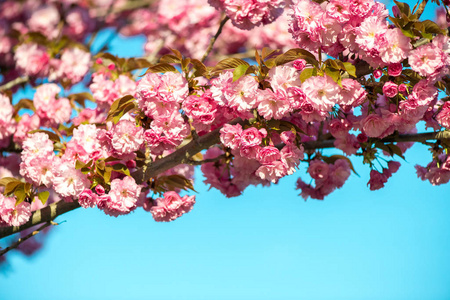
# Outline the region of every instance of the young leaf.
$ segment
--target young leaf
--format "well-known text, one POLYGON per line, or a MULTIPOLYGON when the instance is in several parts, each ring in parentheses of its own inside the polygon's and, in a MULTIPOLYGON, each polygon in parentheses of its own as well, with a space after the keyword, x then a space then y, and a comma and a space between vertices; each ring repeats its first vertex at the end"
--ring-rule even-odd
POLYGON ((40 200, 43 205, 45 205, 48 199, 50 194, 49 191, 45 191, 41 192, 37 195, 39 200, 40 200))
POLYGON ((233 72, 233 82, 237 81, 240 78, 244 75, 249 67, 249 65, 239 65, 238 68, 237 66, 233 72))
POLYGON ((302 83, 307 79, 313 76, 314 68, 305 68, 300 75, 300 79, 302 83))
POLYGON ((130 174, 129 170, 125 165, 118 163, 116 164, 115 164, 111 166, 113 171, 118 172, 124 174, 128 176, 130 176, 130 174))

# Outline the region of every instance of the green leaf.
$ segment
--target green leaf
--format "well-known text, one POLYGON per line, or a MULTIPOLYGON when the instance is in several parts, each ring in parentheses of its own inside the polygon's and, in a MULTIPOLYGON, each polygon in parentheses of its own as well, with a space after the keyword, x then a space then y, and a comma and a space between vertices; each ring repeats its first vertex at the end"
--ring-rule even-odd
POLYGON ((15 195, 17 199, 16 200, 16 206, 18 205, 26 199, 26 197, 25 184, 21 184, 23 185, 18 185, 16 189, 14 191, 14 195, 15 195))
POLYGON ((332 78, 333 80, 334 81, 339 84, 341 81, 340 71, 339 70, 331 69, 327 67, 326 69, 325 67, 325 72, 328 76, 332 78))
POLYGON ((1 179, 0 180, 0 186, 5 186, 9 183, 14 182, 22 182, 18 179, 13 177, 5 177, 1 179))
POLYGON ((166 54, 160 58, 160 63, 166 63, 170 64, 175 63, 179 63, 182 61, 177 57, 175 56, 170 54, 166 54))
POLYGON ((136 107, 134 102, 130 102, 132 103, 128 103, 124 106, 120 107, 120 110, 114 115, 112 119, 115 124, 117 124, 122 116, 126 114, 128 112, 136 107))
POLYGON ((223 60, 222 60, 214 67, 212 71, 215 72, 216 72, 229 69, 234 69, 239 66, 241 65, 245 65, 250 66, 247 62, 241 59, 237 58, 227 58, 223 60))
POLYGON ((124 174, 128 176, 130 176, 130 173, 128 168, 123 164, 118 163, 111 166, 113 171, 124 174))
POLYGON ((148 73, 159 73, 174 72, 178 72, 176 68, 173 66, 167 63, 159 63, 147 69, 147 70, 144 75, 148 73))
POLYGON ((356 78, 356 68, 352 63, 348 62, 344 62, 343 64, 345 68, 345 69, 349 75, 356 78))
POLYGON ((41 192, 37 195, 39 200, 40 200, 43 205, 45 205, 48 199, 50 194, 49 191, 45 191, 41 192))
POLYGON ((304 82, 305 81, 309 78, 313 76, 313 73, 315 69, 313 68, 306 68, 301 72, 300 77, 300 79, 303 84, 304 82))
POLYGON ((375 143, 375 147, 376 147, 385 151, 391 156, 392 156, 393 158, 394 154, 399 156, 400 157, 405 160, 405 158, 401 150, 397 145, 393 144, 384 144, 383 142, 379 141, 375 143))
POLYGON ((89 100, 90 101, 95 102, 93 95, 87 92, 83 92, 81 93, 77 93, 69 95, 68 98, 69 100, 73 100, 79 104, 83 107, 85 107, 85 100, 89 100))
POLYGON ((409 17, 411 15, 411 11, 410 6, 406 3, 401 2, 394 0, 395 3, 399 9, 402 13, 409 17))
POLYGON ((422 21, 421 23, 424 27, 426 33, 441 34, 443 34, 444 33, 442 29, 434 22, 430 20, 424 20, 426 21, 422 21))
POLYGON ((14 181, 14 182, 7 183, 4 190, 4 194, 7 195, 11 194, 12 193, 20 186, 24 186, 24 183, 20 181, 14 181))
POLYGON ((203 76, 207 71, 207 69, 206 67, 200 60, 196 59, 191 59, 191 63, 194 67, 195 70, 194 75, 197 77, 203 76))
POLYGON ((300 58, 306 60, 306 62, 314 66, 318 67, 320 65, 319 64, 314 55, 303 49, 295 48, 287 51, 287 52, 276 57, 274 61, 276 66, 281 65, 282 65, 300 58))
POLYGON ((266 47, 265 46, 262 50, 262 52, 261 56, 263 60, 267 59, 269 57, 278 52, 280 52, 280 50, 278 49, 273 50, 266 47))
POLYGON ((29 134, 38 133, 36 132, 41 132, 47 134, 50 140, 52 140, 54 142, 60 142, 60 137, 56 134, 52 132, 45 130, 37 129, 39 130, 33 130, 28 132, 29 134))
POLYGON ((237 81, 240 78, 244 75, 249 67, 249 65, 239 65, 238 68, 237 66, 233 72, 233 82, 237 81))

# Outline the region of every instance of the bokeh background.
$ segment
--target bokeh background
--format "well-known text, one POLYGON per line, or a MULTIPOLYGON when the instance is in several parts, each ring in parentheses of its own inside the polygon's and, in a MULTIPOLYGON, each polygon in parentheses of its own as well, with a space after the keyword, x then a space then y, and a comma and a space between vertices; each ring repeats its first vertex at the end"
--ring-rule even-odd
MULTIPOLYGON (((371 192, 366 185, 369 179, 369 168, 354 159, 354 166, 360 177, 352 175, 342 189, 336 191, 322 201, 312 200, 304 201, 294 187, 298 176, 307 177, 304 163, 294 175, 282 179, 278 185, 269 188, 249 187, 241 197, 228 199, 215 190, 207 190, 200 171, 196 171, 197 202, 193 211, 170 223, 155 223, 149 213, 139 210, 126 216, 113 218, 96 209, 78 209, 59 217, 56 222, 67 221, 52 229, 46 236, 43 248, 30 258, 13 251, 8 257, 8 263, 0 268, 0 299, 10 300, 34 299, 249 299, 450 299, 450 186, 434 187, 416 177, 414 164, 426 165, 431 159, 426 146, 416 145, 406 153, 407 159, 382 190, 371 192)), ((144 39, 139 37, 129 39, 115 36, 110 44, 112 53, 127 57, 141 55, 144 39)), ((425 12, 424 18, 434 19, 434 11, 432 7, 425 12)), ((107 30, 99 36, 98 44, 111 33, 107 30)), ((32 91, 24 90, 17 98, 27 95, 32 91)))

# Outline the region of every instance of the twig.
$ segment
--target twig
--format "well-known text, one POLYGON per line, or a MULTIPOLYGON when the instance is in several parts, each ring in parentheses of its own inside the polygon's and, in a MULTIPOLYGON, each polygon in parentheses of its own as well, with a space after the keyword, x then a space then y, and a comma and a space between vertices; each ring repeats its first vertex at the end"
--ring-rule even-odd
POLYGON ((4 255, 5 254, 9 251, 18 247, 19 245, 27 240, 37 234, 45 228, 51 225, 59 225, 59 224, 52 221, 48 221, 37 229, 32 232, 26 236, 20 239, 8 247, 0 251, 0 256, 4 255))
POLYGON ((19 77, 5 84, 0 86, 0 91, 2 91, 10 89, 17 85, 28 82, 29 81, 29 77, 27 76, 22 76, 24 77, 19 77))
POLYGON ((211 39, 208 47, 206 51, 201 60, 201 62, 204 62, 213 48, 214 44, 218 37, 221 33, 224 26, 229 19, 229 18, 227 15, 221 22, 219 27, 216 33, 211 39))

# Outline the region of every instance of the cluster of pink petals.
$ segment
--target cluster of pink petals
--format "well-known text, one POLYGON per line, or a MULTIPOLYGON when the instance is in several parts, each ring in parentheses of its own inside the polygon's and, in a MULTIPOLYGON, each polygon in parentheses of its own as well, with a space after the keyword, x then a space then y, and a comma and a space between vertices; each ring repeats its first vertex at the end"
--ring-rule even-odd
POLYGON ((155 221, 160 222, 167 222, 172 221, 176 219, 186 213, 192 210, 193 206, 195 203, 195 196, 186 196, 180 197, 175 191, 169 191, 165 192, 162 198, 158 198, 154 200, 154 205, 150 207, 150 211, 155 221))
POLYGON ((30 219, 31 215, 31 205, 27 202, 23 202, 16 206, 16 199, 12 197, 6 197, 0 193, 0 226, 19 226, 25 223, 30 219))
POLYGON ((0 113, 0 148, 9 146, 10 141, 10 137, 14 134, 16 127, 16 123, 13 118, 14 108, 11 104, 10 99, 6 96, 0 93, 0 108, 1 106, 0 113))
POLYGON ((58 85, 51 83, 47 84, 43 84, 36 89, 36 93, 34 94, 33 103, 36 109, 36 114, 39 116, 41 124, 42 125, 49 127, 67 122, 69 122, 72 111, 72 107, 69 100, 66 98, 57 98, 58 94, 61 92, 61 88, 58 85))
POLYGON ((214 7, 220 10, 223 10, 231 20, 234 26, 239 28, 248 30, 254 27, 271 23, 283 13, 283 9, 285 4, 283 0, 209 0, 209 3, 214 7))
POLYGON ((376 170, 372 170, 371 169, 369 182, 367 183, 372 191, 380 189, 384 187, 384 185, 392 175, 393 173, 397 172, 400 166, 400 163, 395 161, 389 161, 388 164, 388 168, 383 168, 383 170, 380 174, 380 172, 376 170))
POLYGON ((305 183, 300 177, 297 181, 297 189, 301 190, 301 195, 305 200, 310 197, 314 199, 323 200, 325 196, 326 196, 332 192, 337 188, 341 188, 350 175, 350 165, 348 161, 344 159, 337 159, 334 163, 330 164, 320 160, 315 159, 310 162, 308 172, 315 181, 315 187, 305 183))
POLYGON ((423 180, 427 180, 433 185, 439 185, 447 183, 450 181, 450 155, 442 154, 437 157, 425 167, 418 165, 415 166, 418 177, 423 180))
POLYGON ((412 49, 409 38, 404 35, 399 28, 389 28, 386 20, 388 13, 383 3, 370 0, 332 0, 321 5, 309 0, 299 0, 292 7, 290 25, 290 31, 299 45, 311 51, 315 51, 319 48, 334 57, 346 50, 356 54, 374 67, 383 66, 389 64, 402 62, 412 49))
POLYGON ((98 72, 93 74, 92 82, 89 87, 97 103, 99 108, 105 109, 109 109, 113 102, 119 98, 129 94, 133 94, 136 87, 136 83, 127 76, 121 75, 114 81, 110 79, 110 74, 102 72, 98 72))

